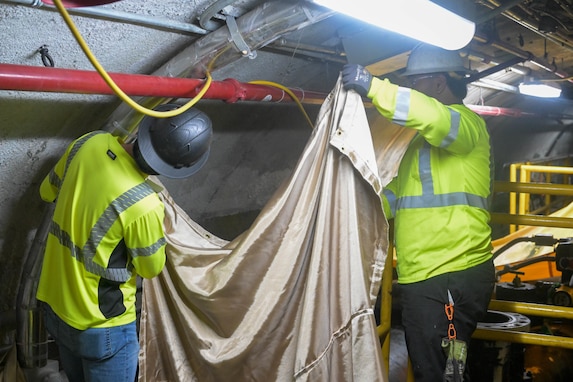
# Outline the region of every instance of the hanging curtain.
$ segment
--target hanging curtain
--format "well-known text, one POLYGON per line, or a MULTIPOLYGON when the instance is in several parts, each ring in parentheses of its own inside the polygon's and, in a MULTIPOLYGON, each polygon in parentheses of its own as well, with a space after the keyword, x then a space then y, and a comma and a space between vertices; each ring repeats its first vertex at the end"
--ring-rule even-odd
MULTIPOLYGON (((346 381, 385 381, 387 374, 383 369, 373 309, 380 283, 388 246, 388 226, 381 209, 379 194, 394 172, 395 162, 379 178, 380 150, 376 156, 362 99, 354 92, 347 92, 342 88, 340 80, 321 108, 314 131, 291 176, 274 194, 250 228, 232 241, 225 241, 212 235, 190 219, 164 190, 161 195, 165 203, 166 213, 167 265, 160 276, 144 281, 140 339, 141 343, 139 381, 198 381, 202 382, 247 381, 346 381)), ((393 159, 398 161, 406 144, 393 159)))

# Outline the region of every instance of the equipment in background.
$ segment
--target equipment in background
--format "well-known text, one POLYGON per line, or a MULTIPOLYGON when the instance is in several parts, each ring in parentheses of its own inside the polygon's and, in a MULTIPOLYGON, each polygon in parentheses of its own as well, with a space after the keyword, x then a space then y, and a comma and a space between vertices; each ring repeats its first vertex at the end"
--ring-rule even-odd
MULTIPOLYGON (((497 268, 497 279, 506 274, 514 274, 513 279, 508 282, 497 282, 495 292, 495 299, 499 300, 573 307, 573 238, 556 239, 549 235, 537 235, 530 237, 523 237, 515 239, 494 252, 494 258, 519 242, 533 242, 537 246, 553 246, 554 253, 534 257, 497 268), (525 275, 528 266, 542 262, 553 263, 561 274, 531 282, 523 282, 521 278, 525 275)), ((570 361, 573 351, 568 349, 536 345, 527 345, 502 341, 489 341, 472 339, 468 356, 468 363, 472 380, 486 380, 494 382, 510 382, 539 381, 564 382, 570 380, 562 376, 570 376, 573 371, 570 361)), ((526 332, 551 335, 570 336, 573 332, 573 324, 567 320, 536 317, 510 312, 490 311, 483 322, 478 323, 478 328, 526 332)))

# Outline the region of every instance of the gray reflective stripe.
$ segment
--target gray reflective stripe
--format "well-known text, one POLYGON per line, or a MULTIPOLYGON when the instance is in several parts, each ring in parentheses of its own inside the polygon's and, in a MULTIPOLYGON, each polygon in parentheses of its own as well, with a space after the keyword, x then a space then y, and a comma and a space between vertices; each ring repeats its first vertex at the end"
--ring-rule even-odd
POLYGON ((54 221, 52 220, 50 228, 50 233, 54 235, 58 240, 61 245, 68 248, 71 252, 71 256, 77 260, 83 263, 83 258, 81 253, 81 249, 74 244, 70 237, 68 233, 62 230, 60 226, 54 221))
POLYGON ((391 209, 392 216, 395 216, 396 208, 396 195, 390 190, 384 189, 383 192, 384 196, 386 197, 391 209))
POLYGON ((110 280, 125 282, 131 277, 131 273, 126 269, 119 269, 115 268, 111 269, 103 268, 93 261, 97 248, 108 231, 118 218, 120 214, 136 203, 154 192, 152 188, 147 183, 143 182, 136 186, 125 192, 113 201, 109 205, 93 227, 87 241, 82 250, 84 258, 84 263, 88 271, 110 280), (103 270, 104 274, 98 273, 103 270), (116 278, 121 276, 121 280, 116 278))
MULTIPOLYGON (((53 220, 51 228, 51 232, 58 238, 61 245, 67 247, 70 251, 72 256, 84 264, 85 269, 89 272, 96 275, 109 280, 119 282, 124 282, 130 279, 132 275, 132 268, 106 268, 94 262, 96 250, 104 236, 119 217, 119 215, 130 207, 149 195, 154 193, 153 189, 146 183, 141 183, 122 194, 109 205, 93 227, 86 243, 82 249, 79 249, 72 241, 68 233, 64 231, 53 220)), ((150 246, 151 247, 137 249, 138 255, 153 254, 164 244, 165 239, 163 238, 150 246)))
POLYGON ((445 136, 440 145, 441 148, 446 148, 450 146, 454 142, 458 135, 461 117, 460 113, 452 109, 449 109, 451 120, 449 133, 445 136))
POLYGON ((423 195, 430 195, 434 193, 434 188, 432 175, 431 170, 431 147, 429 143, 425 141, 423 146, 419 152, 419 175, 421 180, 422 190, 423 195))
POLYGON ((396 105, 392 121, 397 124, 404 126, 406 123, 409 112, 410 106, 410 101, 411 89, 407 88, 399 87, 396 96, 396 105))
POLYGON ((166 241, 164 237, 163 237, 153 244, 147 247, 131 249, 130 253, 133 258, 138 257, 147 257, 152 255, 158 251, 162 246, 166 244, 166 241))
POLYGON ((464 205, 488 210, 488 202, 486 198, 473 194, 461 192, 456 192, 457 193, 415 196, 407 196, 399 198, 397 205, 397 209, 425 208, 444 207, 459 205, 464 205))
POLYGON ((55 187, 59 190, 61 187, 62 181, 60 177, 58 176, 54 170, 55 169, 52 169, 49 174, 49 183, 55 187))
POLYGON ((397 201, 396 210, 412 208, 422 208, 445 207, 457 205, 465 205, 488 210, 488 199, 477 195, 463 192, 457 192, 445 194, 435 194, 432 174, 431 169, 431 145, 426 141, 419 152, 419 172, 422 188, 422 195, 416 196, 406 196, 400 197, 397 201))
POLYGON ((49 182, 58 189, 60 189, 62 183, 71 162, 81 147, 87 140, 96 135, 104 133, 103 131, 94 131, 82 137, 75 142, 68 156, 65 167, 63 177, 61 178, 55 173, 54 169, 51 170, 49 176, 49 182))
POLYGON ((495 161, 493 149, 490 142, 490 180, 489 191, 489 195, 487 199, 488 207, 488 211, 491 211, 493 202, 493 187, 495 176, 495 161))

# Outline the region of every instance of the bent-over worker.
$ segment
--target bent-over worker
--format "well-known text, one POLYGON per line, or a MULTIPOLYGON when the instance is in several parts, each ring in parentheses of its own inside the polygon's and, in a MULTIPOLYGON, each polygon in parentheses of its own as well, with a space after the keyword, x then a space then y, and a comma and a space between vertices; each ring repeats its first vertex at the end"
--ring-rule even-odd
MULTIPOLYGON (((164 208, 162 201, 146 181, 148 175, 161 175, 172 178, 184 178, 197 172, 205 163, 209 154, 212 135, 211 122, 207 115, 193 107, 176 116, 168 118, 144 117, 139 125, 135 143, 123 144, 108 132, 96 131, 86 134, 72 142, 40 186, 40 193, 43 200, 56 203, 47 242, 36 299, 44 302, 47 329, 58 345, 60 361, 70 382, 88 381, 133 382, 136 376, 139 348, 135 308, 137 276, 152 278, 161 273, 166 260, 163 224, 164 208)), ((159 111, 174 110, 178 105, 166 104, 155 109, 159 111)))

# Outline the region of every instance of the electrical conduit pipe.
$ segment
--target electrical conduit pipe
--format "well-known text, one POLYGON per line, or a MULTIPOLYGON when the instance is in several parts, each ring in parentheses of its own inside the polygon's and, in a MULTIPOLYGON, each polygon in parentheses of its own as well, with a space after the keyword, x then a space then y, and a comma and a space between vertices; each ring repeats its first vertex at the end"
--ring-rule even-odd
MULTIPOLYGON (((0 90, 9 90, 93 94, 114 94, 113 90, 109 87, 97 72, 78 70, 6 64, 0 64, 0 90)), ((201 79, 163 77, 135 74, 108 73, 125 93, 134 96, 160 97, 173 98, 192 98, 200 91, 205 82, 201 79)), ((203 97, 205 99, 217 99, 232 103, 239 101, 291 102, 294 100, 283 90, 269 86, 243 83, 233 79, 226 79, 222 81, 213 81, 203 97)), ((302 103, 321 104, 327 95, 323 93, 294 89, 290 89, 302 103)))
MULTIPOLYGON (((95 71, 89 71, 6 64, 0 64, 0 90, 72 93, 114 95, 113 91, 95 71)), ((110 73, 110 75, 127 94, 134 96, 178 98, 192 98, 198 93, 204 84, 204 80, 198 79, 163 77, 133 74, 110 73)), ((222 81, 213 81, 210 87, 203 97, 205 99, 216 99, 231 103, 239 101, 257 101, 278 103, 294 101, 286 91, 271 86, 243 83, 233 79, 226 79, 222 81)), ((546 116, 515 109, 478 105, 466 105, 472 110, 482 116, 528 117, 535 116, 546 116)), ((289 89, 302 103, 311 104, 321 104, 328 94, 298 89, 289 89)), ((553 118, 573 119, 572 115, 552 115, 553 118)))

